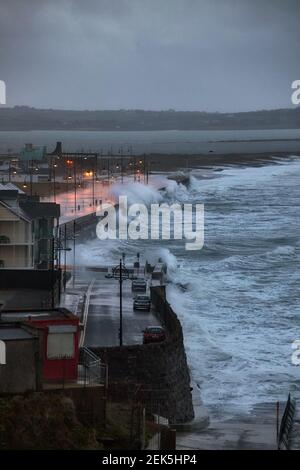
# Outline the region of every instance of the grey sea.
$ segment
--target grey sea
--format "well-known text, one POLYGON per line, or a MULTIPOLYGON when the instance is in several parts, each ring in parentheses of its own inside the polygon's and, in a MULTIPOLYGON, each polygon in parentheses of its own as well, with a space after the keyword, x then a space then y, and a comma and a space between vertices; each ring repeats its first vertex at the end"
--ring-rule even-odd
POLYGON ((300 129, 277 129, 275 130, 239 130, 217 131, 123 131, 23 131, 0 132, 0 153, 5 153, 9 150, 16 152, 27 143, 31 143, 41 146, 47 146, 48 153, 54 149, 56 141, 63 141, 64 151, 74 151, 87 150, 105 153, 109 151, 117 152, 122 145, 124 153, 131 147, 134 154, 150 153, 169 154, 192 154, 213 152, 217 154, 228 153, 252 153, 275 152, 296 152, 300 150, 300 129))
POLYGON ((193 170, 188 186, 171 183, 162 194, 138 184, 136 188, 124 185, 121 191, 127 195, 130 202, 150 203, 155 201, 201 203, 205 204, 205 247, 199 251, 186 251, 183 240, 156 241, 152 240, 101 241, 96 238, 80 246, 78 262, 87 265, 103 265, 107 263, 117 262, 123 251, 131 261, 139 251, 148 260, 163 258, 169 266, 168 298, 182 322, 187 354, 193 380, 201 390, 201 396, 211 415, 221 413, 231 415, 240 412, 246 412, 255 404, 285 400, 289 392, 296 393, 300 386, 300 369, 292 364, 292 342, 300 337, 300 157, 294 157, 281 163, 255 167, 233 167, 225 169, 213 178, 200 178, 198 170, 193 170))

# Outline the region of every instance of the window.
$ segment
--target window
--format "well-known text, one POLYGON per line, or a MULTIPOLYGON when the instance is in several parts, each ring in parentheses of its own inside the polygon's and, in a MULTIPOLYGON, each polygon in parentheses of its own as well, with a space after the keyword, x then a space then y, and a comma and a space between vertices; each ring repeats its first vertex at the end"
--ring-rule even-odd
POLYGON ((74 333, 74 327, 64 327, 57 326, 53 327, 49 327, 49 332, 47 342, 47 359, 73 358, 75 354, 75 348, 74 339, 75 341, 74 333), (72 329, 73 331, 67 331, 72 329))
POLYGON ((5 365, 6 363, 6 345, 4 341, 0 340, 0 363, 1 365, 5 365))

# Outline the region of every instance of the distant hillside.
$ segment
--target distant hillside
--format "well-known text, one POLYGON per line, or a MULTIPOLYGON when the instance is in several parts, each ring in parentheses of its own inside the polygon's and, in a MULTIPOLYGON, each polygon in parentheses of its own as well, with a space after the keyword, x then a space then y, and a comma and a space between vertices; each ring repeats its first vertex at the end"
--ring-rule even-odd
POLYGON ((206 130, 255 129, 300 128, 300 108, 256 111, 237 113, 216 113, 175 111, 171 110, 165 111, 121 110, 112 111, 108 110, 96 111, 49 110, 38 109, 22 106, 11 108, 0 108, 0 130, 121 130, 125 131, 134 130, 206 130))

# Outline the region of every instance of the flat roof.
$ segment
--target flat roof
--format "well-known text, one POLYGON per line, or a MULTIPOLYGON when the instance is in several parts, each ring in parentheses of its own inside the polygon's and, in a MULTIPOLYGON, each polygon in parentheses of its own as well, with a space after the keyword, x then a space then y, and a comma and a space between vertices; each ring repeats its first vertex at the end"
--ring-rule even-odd
POLYGON ((60 205, 55 203, 43 202, 39 202, 31 200, 26 199, 25 201, 20 200, 20 206, 27 215, 33 219, 38 218, 48 218, 52 217, 55 218, 59 218, 60 214, 60 205))
POLYGON ((0 326, 0 340, 8 341, 11 340, 33 339, 34 335, 28 332, 21 328, 15 327, 5 327, 0 326))
POLYGON ((71 312, 66 309, 62 308, 60 309, 53 309, 45 310, 41 309, 35 310, 34 309, 30 310, 22 309, 24 310, 2 310, 1 315, 1 321, 17 321, 40 320, 45 320, 49 319, 53 320, 56 319, 61 320, 62 318, 69 319, 78 318, 71 312))

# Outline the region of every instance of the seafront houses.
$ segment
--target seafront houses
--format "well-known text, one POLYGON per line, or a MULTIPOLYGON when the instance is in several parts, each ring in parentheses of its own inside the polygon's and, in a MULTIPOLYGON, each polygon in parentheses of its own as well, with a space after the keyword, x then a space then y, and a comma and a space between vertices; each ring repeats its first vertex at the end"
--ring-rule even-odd
POLYGON ((0 268, 33 268, 33 245, 32 222, 30 218, 20 207, 18 199, 18 190, 9 188, 7 190, 5 186, 1 185, 0 188, 0 268))
POLYGON ((15 185, 10 183, 5 185, 0 185, 0 269, 50 269, 53 262, 53 256, 55 232, 57 230, 60 211, 60 205, 53 203, 48 203, 40 202, 37 197, 28 197, 15 185))

